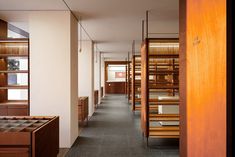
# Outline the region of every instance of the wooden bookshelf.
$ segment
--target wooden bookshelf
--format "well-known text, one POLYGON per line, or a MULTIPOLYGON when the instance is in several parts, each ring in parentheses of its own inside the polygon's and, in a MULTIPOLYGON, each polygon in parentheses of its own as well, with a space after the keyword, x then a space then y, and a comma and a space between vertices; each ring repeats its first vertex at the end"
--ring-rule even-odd
POLYGON ((136 63, 140 63, 141 56, 139 55, 133 55, 132 58, 132 66, 131 70, 132 68, 131 75, 132 75, 131 82, 131 94, 132 102, 131 100, 132 106, 132 110, 135 111, 140 111, 141 108, 140 105, 141 90, 140 92, 141 85, 140 82, 141 70, 140 65, 136 63))
POLYGON ((25 116, 29 115, 29 101, 28 103, 29 95, 29 39, 11 39, 5 38, 7 39, 0 39, 0 116, 4 115, 5 116, 25 116), (21 98, 17 98, 11 94, 12 90, 18 93, 18 95, 25 95, 21 98), (24 63, 24 68, 21 67, 24 63), (24 80, 24 82, 20 81, 24 80))
POLYGON ((179 101, 179 61, 179 54, 178 39, 149 39, 147 38, 142 45, 141 52, 141 117, 141 123, 142 131, 148 142, 148 138, 179 138, 179 115, 178 111, 179 101), (173 113, 168 113, 168 111, 171 112, 173 113))

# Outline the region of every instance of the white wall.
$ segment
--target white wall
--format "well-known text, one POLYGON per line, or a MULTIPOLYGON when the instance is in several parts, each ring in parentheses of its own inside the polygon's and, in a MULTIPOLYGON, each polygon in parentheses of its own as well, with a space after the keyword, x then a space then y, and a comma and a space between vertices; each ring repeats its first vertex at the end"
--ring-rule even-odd
POLYGON ((104 67, 105 69, 104 60, 103 54, 101 54, 101 86, 102 86, 104 90, 103 93, 105 97, 105 87, 104 83, 105 79, 104 76, 105 74, 104 67))
POLYGON ((77 94, 78 96, 77 89, 77 42, 77 24, 69 11, 35 11, 30 13, 29 20, 30 46, 30 115, 34 116, 38 115, 47 116, 60 116, 60 147, 70 147, 73 143, 78 135, 77 101, 78 103, 77 94))
POLYGON ((70 140, 73 141, 77 138, 78 134, 78 93, 78 52, 78 23, 76 19, 71 15, 70 16, 70 43, 71 47, 70 64, 70 84, 71 90, 70 88, 71 105, 72 103, 70 110, 71 116, 70 114, 71 121, 70 119, 71 131, 71 135, 70 140))
POLYGON ((94 89, 99 91, 99 97, 98 102, 100 105, 101 99, 101 90, 100 92, 101 86, 101 82, 100 78, 101 80, 100 74, 101 76, 100 61, 100 52, 96 51, 94 53, 94 89))
POLYGON ((91 116, 94 112, 94 93, 93 95, 94 89, 94 62, 93 45, 92 41, 82 41, 82 51, 78 53, 78 75, 79 76, 78 83, 79 90, 78 95, 81 96, 88 96, 89 98, 89 116, 91 116))

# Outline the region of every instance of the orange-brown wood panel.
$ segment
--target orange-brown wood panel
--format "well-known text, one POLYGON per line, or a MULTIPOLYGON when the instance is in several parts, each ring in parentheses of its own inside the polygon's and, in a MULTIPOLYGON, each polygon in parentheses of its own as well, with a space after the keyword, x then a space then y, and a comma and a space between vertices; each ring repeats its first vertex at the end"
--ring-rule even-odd
POLYGON ((141 123, 142 133, 147 137, 149 136, 149 132, 148 127, 149 129, 148 111, 148 107, 145 106, 150 104, 148 104, 149 99, 148 94, 149 94, 148 81, 149 77, 148 70, 147 64, 148 66, 148 53, 147 55, 148 49, 148 40, 146 40, 145 43, 142 44, 141 51, 141 65, 142 63, 141 72, 141 123))
POLYGON ((8 106, 8 116, 23 116, 28 115, 29 111, 28 110, 28 105, 16 105, 12 106, 8 106))
POLYGON ((126 82, 106 82, 105 87, 106 89, 105 90, 106 94, 125 94, 125 90, 126 82))
POLYGON ((185 67, 186 69, 180 70, 180 79, 181 84, 180 89, 181 100, 181 107, 180 111, 181 119, 181 125, 187 125, 181 127, 181 137, 180 135, 181 144, 180 149, 187 149, 179 152, 181 152, 180 157, 226 157, 226 0, 213 0, 209 1, 199 0, 187 0, 186 3, 180 3, 180 5, 186 5, 186 15, 181 15, 180 19, 185 17, 185 24, 182 26, 185 27, 185 32, 180 32, 180 42, 181 51, 180 54, 180 65, 185 67))

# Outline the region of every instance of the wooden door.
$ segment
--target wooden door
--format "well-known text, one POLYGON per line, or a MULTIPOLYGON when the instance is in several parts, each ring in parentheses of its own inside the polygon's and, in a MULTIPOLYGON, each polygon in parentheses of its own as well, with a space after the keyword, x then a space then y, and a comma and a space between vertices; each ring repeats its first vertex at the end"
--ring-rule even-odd
POLYGON ((226 0, 212 0, 208 1, 202 0, 182 0, 180 3, 180 101, 181 99, 180 108, 180 157, 226 157, 226 0))

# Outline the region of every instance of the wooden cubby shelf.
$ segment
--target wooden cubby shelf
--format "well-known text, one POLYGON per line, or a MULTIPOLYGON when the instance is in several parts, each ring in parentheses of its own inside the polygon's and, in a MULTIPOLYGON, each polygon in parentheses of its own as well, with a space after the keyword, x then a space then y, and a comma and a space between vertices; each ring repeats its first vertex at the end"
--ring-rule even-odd
POLYGON ((0 73, 28 73, 28 71, 26 70, 18 70, 12 71, 14 70, 4 71, 0 70, 0 73))
POLYGON ((27 99, 29 98, 29 39, 23 38, 25 39, 17 39, 9 38, 11 39, 5 38, 7 39, 0 39, 0 116, 29 116, 29 103, 27 99), (18 100, 14 100, 15 97, 18 100))
POLYGON ((135 111, 140 111, 141 109, 140 103, 141 91, 140 92, 141 86, 140 82, 141 80, 141 76, 140 78, 141 74, 140 65, 135 64, 139 62, 140 62, 141 56, 139 55, 134 55, 132 56, 131 69, 131 96, 132 110, 135 111))
POLYGON ((141 103, 141 123, 142 131, 146 138, 179 138, 179 115, 178 111, 179 103, 179 95, 178 91, 179 87, 179 49, 176 45, 178 44, 178 39, 173 39, 155 38, 149 39, 147 38, 142 45, 141 52, 141 63, 136 64, 141 66, 141 72, 137 73, 141 76, 141 94, 141 103))
POLYGON ((28 89, 28 86, 20 85, 13 85, 15 86, 10 86, 0 87, 0 89, 28 89))

